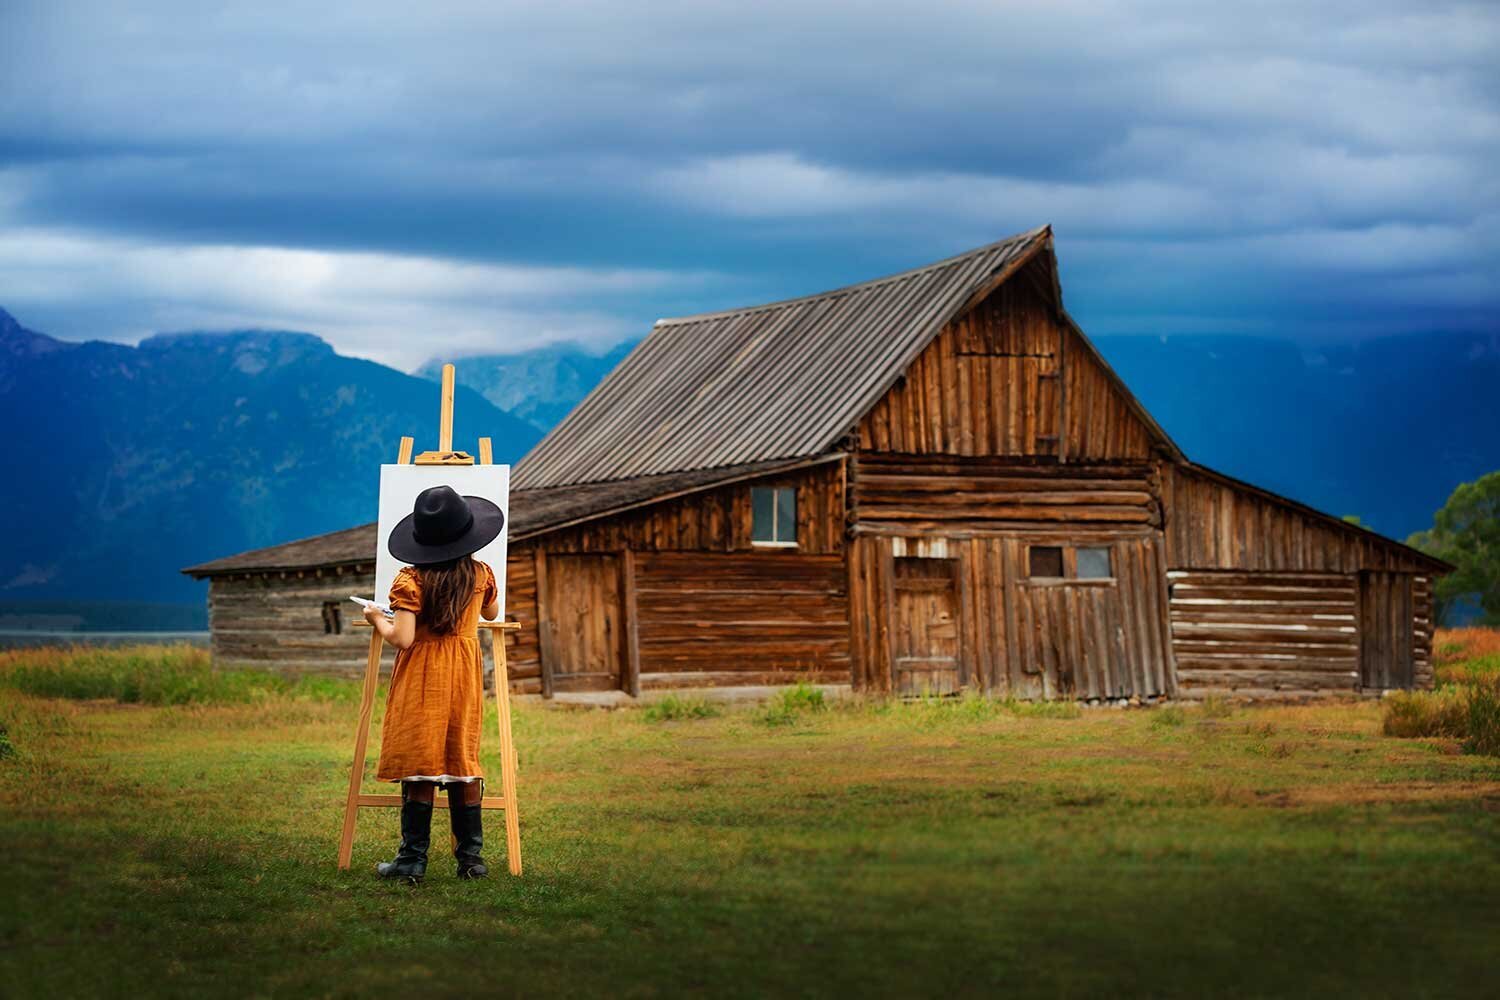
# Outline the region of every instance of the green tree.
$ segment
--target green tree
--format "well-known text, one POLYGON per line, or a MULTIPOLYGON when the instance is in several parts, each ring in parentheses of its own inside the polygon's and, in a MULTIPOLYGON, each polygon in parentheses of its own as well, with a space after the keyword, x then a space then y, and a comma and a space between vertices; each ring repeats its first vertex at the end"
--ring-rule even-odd
POLYGON ((1442 621, 1455 599, 1468 595, 1476 596, 1481 612, 1481 621, 1486 624, 1500 624, 1500 470, 1457 487, 1444 506, 1435 516, 1433 529, 1412 535, 1408 543, 1454 565, 1457 570, 1439 580, 1435 589, 1437 618, 1442 621))

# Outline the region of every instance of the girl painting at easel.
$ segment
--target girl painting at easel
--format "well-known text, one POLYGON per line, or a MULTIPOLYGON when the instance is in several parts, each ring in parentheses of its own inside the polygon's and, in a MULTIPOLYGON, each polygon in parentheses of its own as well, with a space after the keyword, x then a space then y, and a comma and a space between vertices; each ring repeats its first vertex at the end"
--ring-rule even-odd
POLYGON ((484 785, 479 756, 483 695, 483 665, 478 636, 478 618, 494 619, 500 610, 497 586, 491 567, 471 557, 500 534, 505 516, 495 504, 478 497, 463 497, 449 486, 426 489, 415 500, 413 513, 397 524, 386 543, 391 554, 408 565, 397 574, 390 590, 390 618, 373 605, 365 610, 366 620, 398 651, 387 700, 377 778, 402 783, 401 844, 394 860, 376 865, 380 877, 419 882, 425 877, 433 806, 439 785, 446 787, 459 878, 487 876, 482 850, 482 804, 484 785))

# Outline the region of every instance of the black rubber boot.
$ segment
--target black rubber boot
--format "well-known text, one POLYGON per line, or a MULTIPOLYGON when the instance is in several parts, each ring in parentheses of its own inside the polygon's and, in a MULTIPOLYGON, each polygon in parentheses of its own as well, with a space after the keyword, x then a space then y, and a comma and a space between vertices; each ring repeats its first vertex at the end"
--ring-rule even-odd
POLYGON ((430 845, 430 832, 433 804, 413 800, 404 782, 402 789, 403 802, 401 810, 401 843, 394 861, 377 863, 377 873, 381 878, 405 880, 413 884, 419 884, 425 876, 428 850, 430 845))
MULTIPOLYGON (((457 876, 461 879, 484 878, 488 873, 488 868, 481 854, 483 846, 482 817, 483 809, 481 805, 464 805, 465 784, 456 783, 448 786, 449 808, 452 830, 455 841, 455 856, 457 863, 457 876)), ((483 788, 481 778, 481 799, 483 788)))

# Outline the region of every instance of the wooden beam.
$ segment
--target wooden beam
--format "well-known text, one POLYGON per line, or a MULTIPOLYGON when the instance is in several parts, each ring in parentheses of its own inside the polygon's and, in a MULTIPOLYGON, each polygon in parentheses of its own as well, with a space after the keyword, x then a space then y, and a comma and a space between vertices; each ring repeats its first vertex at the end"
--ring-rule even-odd
POLYGON ((640 661, 639 624, 635 560, 633 549, 625 548, 621 555, 622 600, 625 622, 624 635, 626 672, 625 689, 633 697, 640 697, 640 661))
POLYGON ((453 425, 453 411, 455 368, 453 364, 447 363, 442 369, 439 451, 447 453, 452 451, 453 425))
POLYGON ((510 703, 509 680, 504 638, 499 632, 491 631, 491 640, 495 693, 500 740, 503 800, 505 807, 505 817, 508 866, 512 876, 522 875, 522 866, 517 793, 517 755, 514 748, 510 703))
POLYGON ((546 553, 541 547, 534 549, 534 572, 536 591, 537 627, 542 693, 544 698, 551 698, 553 694, 553 669, 555 665, 556 655, 546 601, 547 576, 546 553))
POLYGON ((1058 340, 1057 368, 1058 382, 1058 402, 1057 455, 1059 464, 1067 464, 1067 441, 1068 437, 1067 418, 1067 343, 1071 333, 1066 325, 1059 323, 1057 328, 1058 340))
POLYGON ((366 669, 362 691, 359 719, 339 848, 338 865, 342 871, 350 867, 360 786, 362 781, 371 719, 377 684, 383 642, 380 633, 372 630, 369 645, 366 669))

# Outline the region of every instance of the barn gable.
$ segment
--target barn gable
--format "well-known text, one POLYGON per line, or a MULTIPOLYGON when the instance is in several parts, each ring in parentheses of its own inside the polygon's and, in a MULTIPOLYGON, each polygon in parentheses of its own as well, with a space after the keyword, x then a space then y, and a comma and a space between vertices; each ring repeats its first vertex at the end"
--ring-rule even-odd
POLYGON ((858 424, 859 445, 862 449, 915 454, 1056 458, 1061 461, 1122 460, 1147 461, 1156 454, 1179 455, 1175 446, 1103 360, 1062 308, 1050 240, 1001 284, 945 325, 858 424))

